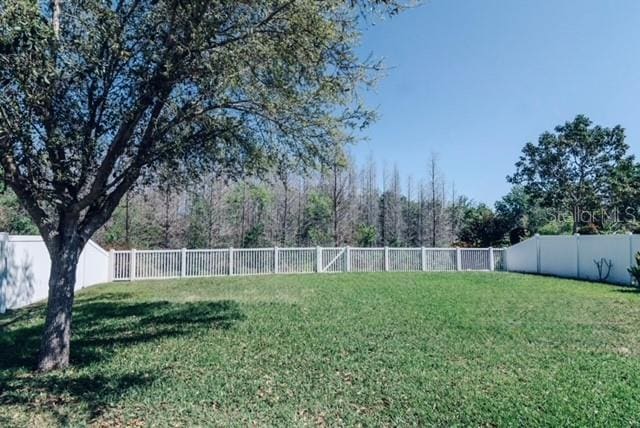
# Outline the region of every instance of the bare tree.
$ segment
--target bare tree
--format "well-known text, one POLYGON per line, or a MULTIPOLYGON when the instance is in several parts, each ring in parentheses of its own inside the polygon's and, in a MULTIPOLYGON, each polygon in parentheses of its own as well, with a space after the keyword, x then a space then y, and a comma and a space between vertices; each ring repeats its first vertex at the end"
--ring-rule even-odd
POLYGON ((444 179, 439 166, 439 159, 437 153, 432 153, 429 160, 428 169, 428 189, 429 199, 428 203, 429 231, 429 244, 434 247, 445 240, 444 236, 446 232, 445 227, 445 217, 446 199, 444 195, 444 179))

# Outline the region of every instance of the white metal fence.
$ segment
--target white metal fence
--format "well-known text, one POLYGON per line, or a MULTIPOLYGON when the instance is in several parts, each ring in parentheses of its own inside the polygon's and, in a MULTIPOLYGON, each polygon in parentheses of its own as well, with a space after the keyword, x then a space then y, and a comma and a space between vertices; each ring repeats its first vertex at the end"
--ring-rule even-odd
POLYGON ((115 281, 223 276, 234 275, 253 275, 279 273, 327 273, 350 272, 479 271, 506 270, 504 249, 483 248, 479 249, 453 248, 390 248, 317 247, 307 248, 212 249, 180 250, 110 251, 110 269, 111 279, 115 281))

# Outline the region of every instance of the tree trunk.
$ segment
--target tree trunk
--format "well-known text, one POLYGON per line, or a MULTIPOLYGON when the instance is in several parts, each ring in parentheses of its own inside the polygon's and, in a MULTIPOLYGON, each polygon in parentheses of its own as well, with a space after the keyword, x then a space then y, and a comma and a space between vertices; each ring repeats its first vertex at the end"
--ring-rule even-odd
POLYGON ((303 241, 302 237, 303 237, 302 231, 303 219, 303 205, 304 183, 304 178, 301 178, 301 182, 300 184, 298 196, 297 219, 297 231, 296 242, 298 246, 302 245, 303 241))
POLYGON ((246 184, 244 181, 242 184, 243 187, 242 192, 242 196, 241 219, 241 225, 240 242, 238 243, 238 247, 242 248, 244 247, 245 235, 245 213, 246 207, 245 209, 246 199, 246 184))
POLYGON ((580 206, 577 204, 572 207, 572 212, 573 224, 572 228, 573 234, 577 233, 581 223, 580 212, 580 206))
POLYGON ((130 194, 128 191, 125 196, 125 237, 126 247, 129 251, 131 248, 130 223, 130 213, 129 209, 130 199, 130 194))
POLYGON ((74 296, 74 290, 76 279, 76 269, 83 246, 78 242, 72 241, 62 242, 59 249, 49 250, 52 262, 50 273, 47 312, 44 330, 42 335, 38 365, 38 371, 45 372, 68 367, 69 363, 72 311, 74 296))
POLYGON ((163 236, 163 247, 166 249, 170 248, 170 227, 171 229, 170 213, 171 193, 167 186, 167 188, 163 189, 164 197, 164 213, 163 236))
POLYGON ((214 196, 214 185, 212 182, 209 186, 209 193, 207 203, 207 248, 213 248, 214 228, 214 208, 215 204, 213 200, 214 196))
POLYGON ((61 5, 61 0, 53 0, 51 5, 52 7, 52 25, 54 34, 57 40, 59 38, 60 28, 61 5))
POLYGON ((281 245, 285 247, 287 240, 287 234, 288 212, 288 177, 284 176, 287 178, 283 178, 284 201, 283 214, 282 224, 281 239, 281 245))
POLYGON ((333 231, 334 245, 337 246, 339 245, 338 220, 338 183, 338 166, 336 161, 333 166, 333 180, 332 199, 333 231))

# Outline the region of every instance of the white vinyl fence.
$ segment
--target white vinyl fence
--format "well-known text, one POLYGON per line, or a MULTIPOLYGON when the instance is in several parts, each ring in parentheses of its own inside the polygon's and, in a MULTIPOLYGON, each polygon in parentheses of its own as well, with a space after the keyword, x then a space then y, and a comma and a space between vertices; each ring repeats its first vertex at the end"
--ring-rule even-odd
POLYGON ((505 270, 505 250, 489 248, 480 249, 444 248, 388 248, 316 247, 314 248, 283 248, 183 250, 110 251, 110 278, 115 281, 245 275, 300 273, 376 272, 451 271, 482 271, 505 270))
MULTIPOLYGON (((48 296, 48 284, 51 262, 46 246, 40 236, 19 236, 0 233, 0 314, 7 309, 16 309, 44 299, 48 296)), ((107 282, 109 278, 109 257, 108 253, 91 240, 82 251, 76 272, 76 290, 96 284, 107 282)))
POLYGON ((640 235, 584 235, 562 236, 536 236, 506 249, 505 254, 508 264, 508 271, 527 273, 534 273, 564 277, 629 285, 632 279, 627 269, 635 263, 635 255, 640 249, 640 235))

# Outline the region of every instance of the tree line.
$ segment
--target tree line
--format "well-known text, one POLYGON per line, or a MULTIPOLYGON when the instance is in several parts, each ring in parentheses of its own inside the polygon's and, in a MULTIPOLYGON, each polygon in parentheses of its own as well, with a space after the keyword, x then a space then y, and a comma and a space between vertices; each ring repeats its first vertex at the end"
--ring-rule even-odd
POLYGON ((399 168, 379 166, 371 158, 360 168, 353 159, 341 154, 317 170, 304 172, 291 168, 276 167, 260 178, 250 177, 234 180, 229 177, 210 175, 197 182, 182 185, 170 180, 162 180, 136 188, 125 197, 109 222, 95 236, 101 244, 111 248, 179 248, 323 246, 346 245, 370 247, 375 246, 446 246, 458 241, 465 210, 471 206, 467 198, 457 195, 453 186, 448 184, 435 155, 430 161, 424 178, 416 180, 410 177, 403 180, 399 168))
MULTIPOLYGON (((291 168, 275 167, 265 175, 240 178, 210 174, 196 181, 177 180, 163 173, 153 180, 140 183, 125 194, 109 221, 95 233, 94 239, 105 248, 122 249, 205 248, 235 248, 310 246, 339 246, 346 245, 366 247, 387 246, 396 247, 499 246, 507 243, 506 236, 495 212, 484 203, 477 203, 456 191, 455 183, 449 182, 440 167, 437 155, 433 154, 426 164, 424 177, 416 179, 410 176, 404 179, 397 165, 390 167, 377 165, 371 156, 362 167, 357 167, 354 159, 342 156, 318 169, 304 172, 291 168)), ((6 190, 0 198, 0 229, 17 234, 38 234, 37 230, 10 190, 6 190)))
MULTIPOLYGON (((457 193, 454 182, 448 180, 435 153, 426 162, 424 177, 403 177, 399 168, 377 165, 371 156, 359 167, 353 158, 336 151, 334 158, 318 169, 305 172, 289 160, 276 163, 265 175, 240 178, 211 173, 196 182, 186 182, 161 173, 153 182, 140 183, 126 194, 111 218, 94 236, 102 246, 115 249, 251 247, 337 245, 370 246, 501 246, 516 243, 535 234, 583 234, 636 232, 640 230, 637 212, 640 205, 640 167, 631 154, 622 127, 606 128, 595 126, 584 115, 541 135, 537 144, 527 143, 515 167, 515 173, 507 178, 514 187, 492 207, 457 193)), ((37 233, 37 229, 20 206, 16 197, 8 191, 0 196, 0 229, 14 233, 37 233)))

